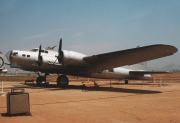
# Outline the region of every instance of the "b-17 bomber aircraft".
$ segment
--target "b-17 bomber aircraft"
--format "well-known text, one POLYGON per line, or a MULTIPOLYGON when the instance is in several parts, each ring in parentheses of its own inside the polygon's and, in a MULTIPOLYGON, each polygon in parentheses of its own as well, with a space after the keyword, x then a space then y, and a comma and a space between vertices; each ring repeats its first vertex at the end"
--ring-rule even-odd
POLYGON ((90 78, 111 79, 123 79, 127 84, 129 79, 150 79, 151 75, 150 74, 156 71, 148 71, 144 69, 137 70, 133 69, 122 68, 122 66, 135 64, 140 63, 151 60, 167 56, 172 55, 177 52, 177 48, 173 46, 169 45, 160 44, 141 47, 118 51, 101 54, 94 55, 88 56, 84 54, 73 51, 66 50, 62 50, 62 37, 60 40, 58 52, 54 51, 54 47, 52 48, 41 49, 41 45, 37 48, 33 49, 30 51, 26 51, 14 50, 10 51, 5 55, 10 63, 10 68, 18 68, 23 70, 30 71, 45 73, 42 77, 39 73, 39 77, 36 80, 36 82, 39 86, 42 82, 46 82, 47 75, 55 73, 59 75, 57 79, 57 85, 63 87, 68 86, 69 82, 67 75, 86 77, 90 78))
POLYGON ((7 73, 7 70, 4 65, 4 60, 2 54, 2 52, 0 52, 0 73, 7 73))

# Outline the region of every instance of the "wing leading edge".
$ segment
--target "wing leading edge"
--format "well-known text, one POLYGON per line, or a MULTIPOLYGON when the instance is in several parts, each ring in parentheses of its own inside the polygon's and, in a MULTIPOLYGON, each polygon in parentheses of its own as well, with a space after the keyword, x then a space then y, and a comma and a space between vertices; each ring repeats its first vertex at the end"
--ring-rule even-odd
POLYGON ((179 50, 175 47, 170 45, 156 44, 158 45, 153 45, 142 47, 141 47, 130 49, 119 51, 95 55, 84 57, 83 60, 84 60, 90 64, 88 67, 88 71, 91 72, 96 72, 109 69, 123 66, 128 65, 130 65, 138 63, 155 59, 167 56, 172 55, 178 51, 179 50))

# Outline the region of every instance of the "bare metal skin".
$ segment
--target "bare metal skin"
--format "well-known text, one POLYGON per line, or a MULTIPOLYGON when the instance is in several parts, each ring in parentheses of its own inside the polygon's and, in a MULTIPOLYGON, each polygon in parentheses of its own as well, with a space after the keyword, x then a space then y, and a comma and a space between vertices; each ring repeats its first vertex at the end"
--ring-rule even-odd
POLYGON ((66 75, 81 76, 83 77, 109 79, 122 79, 127 81, 129 79, 151 79, 151 73, 163 73, 165 72, 151 71, 147 71, 146 61, 155 59, 172 55, 177 52, 177 48, 173 46, 160 44, 147 46, 124 50, 89 56, 84 54, 80 53, 74 51, 62 50, 62 37, 60 40, 59 48, 58 52, 54 51, 54 47, 46 49, 41 49, 41 46, 30 51, 26 51, 14 50, 10 51, 5 55, 10 63, 11 68, 19 68, 23 70, 30 71, 45 73, 45 76, 40 76, 36 79, 37 84, 41 84, 44 80, 46 83, 46 76, 51 73, 63 74, 57 78, 57 84, 60 86, 67 86, 69 81, 66 75), (128 66, 128 68, 121 67, 123 66, 128 66))

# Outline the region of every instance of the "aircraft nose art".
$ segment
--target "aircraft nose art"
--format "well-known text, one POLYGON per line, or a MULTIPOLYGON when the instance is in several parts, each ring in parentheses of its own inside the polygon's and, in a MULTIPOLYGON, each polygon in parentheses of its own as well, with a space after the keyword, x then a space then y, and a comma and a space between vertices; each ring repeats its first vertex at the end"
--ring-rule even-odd
POLYGON ((12 52, 13 51, 9 51, 6 55, 7 60, 10 62, 11 60, 10 59, 12 52))

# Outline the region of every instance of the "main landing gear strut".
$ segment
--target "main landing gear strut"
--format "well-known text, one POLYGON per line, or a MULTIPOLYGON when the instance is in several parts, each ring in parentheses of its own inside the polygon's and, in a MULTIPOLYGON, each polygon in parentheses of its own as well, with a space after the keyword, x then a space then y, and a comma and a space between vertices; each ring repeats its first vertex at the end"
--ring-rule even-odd
POLYGON ((126 85, 127 84, 129 83, 128 80, 124 80, 126 85))
MULTIPOLYGON (((69 80, 67 76, 65 75, 60 75, 59 77, 58 75, 57 82, 57 86, 62 87, 67 87, 69 83, 69 80)), ((38 74, 39 76, 36 80, 36 84, 39 86, 40 85, 44 82, 45 83, 47 83, 46 80, 47 75, 50 75, 48 74, 43 75, 45 76, 40 76, 40 74, 38 74)))
POLYGON ((37 77, 36 82, 36 83, 39 87, 43 82, 46 83, 47 83, 46 80, 46 78, 48 74, 47 73, 43 76, 41 76, 38 72, 39 77, 37 77))

